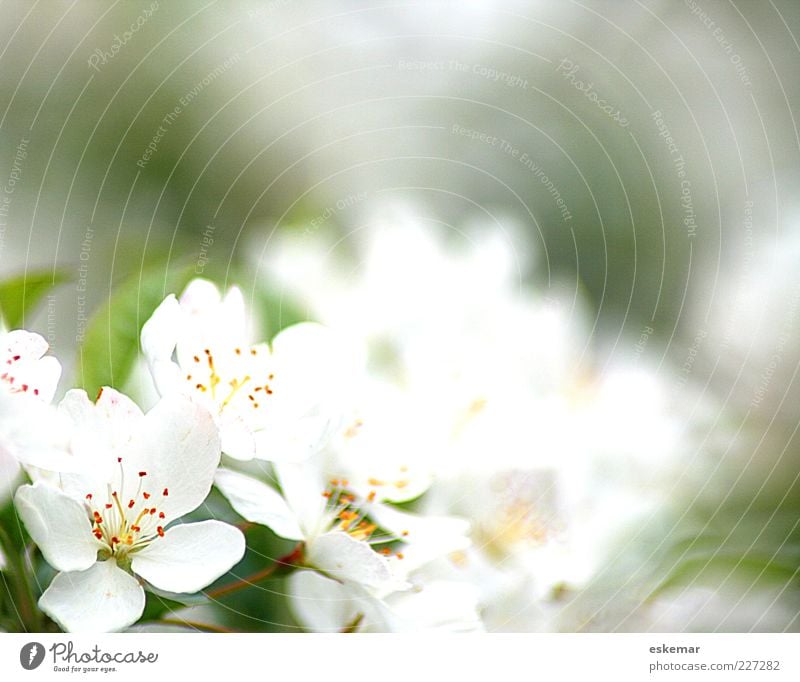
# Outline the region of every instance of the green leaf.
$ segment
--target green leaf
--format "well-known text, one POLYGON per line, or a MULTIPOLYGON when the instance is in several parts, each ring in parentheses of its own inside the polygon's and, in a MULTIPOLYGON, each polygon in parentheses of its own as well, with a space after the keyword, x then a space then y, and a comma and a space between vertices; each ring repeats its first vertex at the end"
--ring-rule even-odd
POLYGON ((715 585, 729 576, 741 579, 748 583, 755 581, 774 584, 787 585, 797 580, 797 569, 793 563, 785 561, 784 557, 775 557, 771 555, 743 554, 738 552, 726 553, 720 552, 715 555, 697 556, 684 560, 660 582, 650 595, 650 600, 672 589, 697 583, 715 585))
POLYGON ((179 294, 194 275, 194 265, 167 272, 164 264, 145 269, 118 285, 107 300, 92 317, 87 327, 83 342, 79 349, 78 365, 80 373, 80 383, 90 396, 96 395, 101 387, 108 386, 119 388, 124 387, 130 375, 139 351, 139 339, 141 328, 156 308, 169 293, 179 294))
POLYGON ((68 279, 65 273, 49 270, 30 273, 7 279, 0 284, 0 310, 5 325, 10 329, 21 328, 25 323, 25 318, 41 299, 46 292, 68 279))

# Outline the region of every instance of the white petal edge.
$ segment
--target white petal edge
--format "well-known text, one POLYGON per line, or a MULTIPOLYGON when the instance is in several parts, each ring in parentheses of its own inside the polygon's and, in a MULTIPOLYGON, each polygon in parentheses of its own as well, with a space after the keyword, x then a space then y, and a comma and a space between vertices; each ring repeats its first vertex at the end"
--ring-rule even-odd
POLYGON ((81 571, 90 567, 96 560, 99 544, 92 535, 88 513, 78 501, 68 496, 53 486, 43 483, 20 486, 15 496, 15 506, 29 533, 41 551, 48 564, 60 571, 81 571))
POLYGON ((142 350, 150 366, 157 361, 169 361, 177 343, 181 326, 182 316, 180 305, 174 295, 170 294, 163 300, 143 326, 141 334, 141 344, 142 350))
POLYGON ((188 283, 180 297, 180 305, 186 308, 188 312, 193 313, 200 311, 205 311, 220 304, 222 298, 218 286, 206 278, 195 278, 188 283))
POLYGON ((339 421, 333 416, 299 416, 290 414, 283 416, 259 430, 253 432, 254 444, 254 457, 261 460, 279 463, 302 463, 322 450, 330 439, 339 421))
POLYGON ((461 518, 449 516, 423 516, 406 512, 385 504, 373 504, 369 510, 370 516, 382 528, 403 539, 408 544, 404 552, 405 558, 402 562, 401 572, 407 573, 437 558, 453 552, 463 550, 470 546, 471 542, 468 535, 470 527, 469 522, 461 518))
POLYGON ((226 469, 220 468, 215 475, 215 485, 228 500, 235 511, 246 520, 266 526, 281 537, 293 540, 303 540, 304 536, 296 517, 282 496, 275 490, 263 482, 246 475, 226 469))
POLYGON ((342 582, 363 586, 375 595, 384 595, 400 589, 405 589, 410 585, 397 579, 392 572, 388 561, 372 549, 368 543, 357 540, 342 531, 333 531, 320 536, 308 544, 306 558, 307 564, 333 579, 342 582))
POLYGON ((221 448, 224 453, 233 458, 242 461, 248 461, 253 459, 256 453, 256 445, 253 431, 240 416, 223 413, 219 419, 219 426, 221 438, 221 448))
POLYGON ((294 573, 288 578, 287 587, 290 609, 301 626, 308 631, 323 633, 341 631, 353 623, 359 613, 358 603, 353 597, 352 591, 345 585, 311 570, 302 570, 294 573))
POLYGON ((43 357, 49 348, 49 344, 40 334, 22 329, 16 329, 6 333, 0 337, 1 344, 0 351, 5 356, 19 355, 24 360, 37 360, 43 357))
POLYGON ((163 398, 146 414, 141 432, 126 455, 126 465, 130 464, 147 472, 146 482, 156 494, 167 487, 169 495, 160 502, 159 509, 164 510, 170 522, 200 506, 209 493, 221 454, 221 447, 218 429, 210 413, 203 407, 184 396, 174 395, 163 398))
POLYGON ((200 522, 174 526, 166 531, 165 535, 134 556, 131 567, 134 572, 158 589, 178 593, 196 593, 224 574, 242 559, 245 549, 245 539, 240 530, 229 524, 214 519, 200 522))
POLYGON ((478 612, 479 606, 477 589, 468 583, 444 580, 434 580, 422 584, 420 589, 394 594, 389 597, 384 613, 386 620, 386 628, 394 632, 480 632, 484 629, 478 612))
POLYGON ((283 497, 294 514, 301 528, 307 536, 315 535, 321 531, 320 527, 326 516, 325 510, 327 502, 323 494, 327 490, 320 456, 299 463, 279 462, 273 463, 273 468, 281 489, 283 497))
POLYGON ((39 607, 67 632, 101 633, 120 630, 136 622, 142 615, 145 603, 144 591, 136 579, 118 567, 112 559, 96 563, 88 569, 80 572, 63 572, 58 574, 39 600, 39 607))

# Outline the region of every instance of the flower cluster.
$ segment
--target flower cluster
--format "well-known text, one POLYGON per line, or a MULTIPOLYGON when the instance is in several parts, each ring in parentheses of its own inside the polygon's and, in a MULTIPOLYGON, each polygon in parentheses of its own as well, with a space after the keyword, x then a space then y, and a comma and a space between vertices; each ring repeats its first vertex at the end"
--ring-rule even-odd
POLYGON ((208 495, 220 457, 220 437, 212 415, 205 408, 181 396, 166 396, 145 415, 131 399, 109 387, 102 390, 94 403, 83 390, 69 390, 57 407, 50 405, 61 370, 57 359, 45 355, 48 346, 40 336, 16 329, 0 339, 3 356, 3 436, 0 448, 4 474, 3 488, 13 493, 17 512, 48 564, 58 572, 39 600, 39 607, 66 631, 105 631, 122 629, 141 617, 145 603, 144 585, 175 593, 195 593, 235 566, 244 553, 244 537, 236 527, 213 520, 180 524, 180 518, 199 507, 208 495), (31 481, 16 488, 22 466, 31 481))
MULTIPOLYGON (((385 494, 388 501, 413 500, 420 515, 448 515, 469 522, 468 545, 414 572, 419 585, 436 584, 437 605, 459 603, 462 624, 468 622, 466 603, 478 613, 481 626, 489 630, 536 631, 571 630, 581 626, 584 616, 568 606, 614 561, 619 539, 651 518, 683 463, 678 461, 683 433, 665 385, 643 361, 622 367, 600 362, 594 353, 593 327, 578 295, 554 281, 545 297, 524 287, 530 245, 512 231, 440 233, 400 210, 351 235, 343 258, 341 242, 319 243, 287 234, 270 244, 270 258, 256 264, 270 283, 332 328, 344 329, 366 344, 370 374, 353 408, 350 426, 324 448, 339 478, 347 478, 364 496, 385 494)), ((317 626, 309 607, 343 600, 325 596, 296 608, 304 622, 317 626)))
POLYGON ((652 483, 660 472, 636 460, 638 434, 618 427, 619 414, 636 414, 636 425, 668 457, 678 436, 664 415, 661 388, 641 372, 593 371, 576 304, 537 299, 519 288, 513 250, 495 241, 477 241, 456 258, 444 242, 401 222, 399 228, 374 231, 361 246, 364 266, 358 277, 336 271, 321 255, 308 272, 309 243, 300 259, 290 242, 276 247, 269 277, 324 322, 289 325, 267 343, 253 340, 253 322, 239 288, 222 291, 206 280, 193 280, 179 297, 168 295, 142 329, 140 347, 159 400, 146 413, 119 391, 105 387, 93 402, 83 390, 70 390, 53 406, 61 368, 40 336, 19 330, 0 336, 0 494, 13 494, 17 513, 42 556, 57 573, 39 599, 39 608, 67 631, 119 631, 139 621, 146 607, 145 589, 167 596, 198 593, 234 568, 246 553, 245 536, 236 526, 202 515, 212 486, 246 524, 259 524, 296 545, 281 561, 292 613, 303 628, 321 632, 513 629, 560 629, 564 596, 582 587, 602 568, 612 536, 653 508, 652 483), (397 277, 407 248, 413 249, 416 285, 398 295, 397 277))
MULTIPOLYGON (((212 283, 195 279, 179 299, 169 295, 142 329, 142 348, 160 398, 146 414, 128 396, 106 386, 93 402, 83 390, 69 390, 57 406, 51 405, 61 368, 40 336, 19 329, 2 336, 5 371, 2 377, 3 427, 0 445, 4 494, 13 492, 16 511, 45 560, 57 573, 39 599, 39 608, 66 631, 110 631, 124 629, 142 618, 146 589, 174 595, 198 592, 234 567, 245 554, 245 537, 237 527, 213 519, 185 522, 181 519, 202 506, 214 483, 244 520, 266 525, 278 535, 299 542, 293 557, 290 591, 299 613, 315 611, 305 602, 323 593, 344 590, 350 603, 341 623, 331 613, 320 616, 336 630, 353 625, 384 629, 414 626, 399 607, 419 590, 413 576, 426 565, 469 544, 466 521, 444 517, 418 517, 391 504, 417 496, 428 486, 402 466, 391 481, 378 481, 379 472, 350 481, 338 475, 328 447, 356 427, 346 421, 352 388, 359 382, 358 356, 322 325, 301 322, 280 332, 270 344, 251 342, 242 294, 234 286, 223 297, 212 283), (246 460, 270 461, 279 487, 236 469, 246 460), (23 471, 30 481, 20 485, 23 471)), ((313 615, 309 627, 319 627, 313 615)))

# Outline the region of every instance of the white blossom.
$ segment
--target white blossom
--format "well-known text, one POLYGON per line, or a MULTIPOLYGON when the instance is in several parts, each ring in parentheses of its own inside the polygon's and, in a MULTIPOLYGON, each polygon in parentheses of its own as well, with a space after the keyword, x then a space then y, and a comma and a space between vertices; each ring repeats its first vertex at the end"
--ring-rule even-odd
POLYGON ((304 570, 293 573, 288 579, 288 590, 292 611, 299 623, 307 630, 315 632, 340 632, 347 631, 370 632, 475 632, 483 629, 478 610, 478 591, 468 582, 411 577, 415 583, 409 589, 392 593, 379 600, 359 586, 334 580, 314 571, 304 570))
POLYGON ((209 492, 220 457, 219 434, 210 413, 182 396, 164 398, 146 415, 127 397, 107 387, 93 404, 82 390, 69 391, 59 407, 72 423, 71 453, 86 465, 79 473, 61 473, 56 486, 44 480, 18 488, 14 502, 27 530, 49 564, 59 572, 39 600, 40 607, 66 631, 106 631, 123 629, 141 617, 145 601, 143 582, 166 592, 195 593, 222 575, 242 558, 245 538, 237 528, 215 520, 182 524, 179 519, 202 504, 209 492))
POLYGON ((51 405, 61 373, 61 365, 55 357, 47 354, 49 348, 45 339, 38 334, 19 329, 0 334, 0 498, 17 482, 21 464, 56 471, 71 470, 76 464, 66 455, 66 426, 51 405))
POLYGON ((282 493, 256 478, 221 468, 215 478, 216 485, 240 515, 250 521, 268 526, 279 536, 304 543, 303 564, 343 584, 354 586, 375 598, 381 598, 396 591, 409 588, 408 574, 440 556, 467 547, 467 524, 459 519, 435 516, 423 517, 402 511, 380 501, 375 490, 364 498, 354 494, 347 480, 326 479, 320 456, 300 464, 281 464, 275 466, 282 493))
POLYGON ((313 323, 296 324, 280 332, 271 343, 251 343, 243 296, 238 287, 231 287, 223 298, 213 283, 199 279, 189 284, 179 300, 170 294, 143 327, 142 346, 160 395, 182 394, 191 396, 213 414, 221 432, 223 452, 241 461, 255 458, 273 461, 296 461, 313 454, 338 426, 340 409, 356 366, 355 356, 328 329, 313 323))

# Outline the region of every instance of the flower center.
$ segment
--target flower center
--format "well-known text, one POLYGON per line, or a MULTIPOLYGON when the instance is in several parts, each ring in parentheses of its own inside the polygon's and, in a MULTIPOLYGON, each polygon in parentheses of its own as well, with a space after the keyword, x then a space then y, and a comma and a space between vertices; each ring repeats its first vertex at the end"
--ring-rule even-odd
POLYGON ((375 500, 374 491, 366 499, 360 499, 348 489, 349 481, 342 479, 332 479, 329 487, 322 494, 328 501, 329 525, 328 530, 345 532, 356 540, 363 541, 370 545, 372 549, 385 556, 392 556, 402 560, 404 556, 401 550, 409 533, 405 530, 398 536, 380 527, 369 518, 369 504, 375 500))
POLYGON ((511 470, 493 476, 486 500, 489 505, 473 525, 476 539, 487 551, 498 556, 504 556, 511 552, 539 547, 558 538, 563 530, 563 518, 559 510, 557 482, 551 472, 511 470))
POLYGON ((274 379, 274 375, 267 367, 267 358, 254 347, 246 348, 236 347, 232 351, 216 356, 208 347, 192 358, 192 367, 188 368, 185 380, 193 389, 211 399, 216 405, 220 414, 229 406, 241 410, 245 408, 257 411, 264 407, 267 397, 273 394, 271 383, 274 379))
POLYGON ((555 539, 561 532, 560 524, 556 518, 542 513, 538 505, 525 500, 514 500, 507 503, 487 517, 474 525, 477 542, 491 554, 501 558, 516 550, 539 547, 555 539))
POLYGON ((535 509, 530 505, 519 502, 505 507, 489 525, 491 527, 482 527, 481 531, 489 543, 496 548, 508 549, 519 544, 534 546, 545 543, 552 536, 552 531, 545 519, 538 515, 535 509))
POLYGON ((138 486, 135 494, 127 498, 124 493, 125 485, 122 458, 118 458, 121 473, 120 490, 115 490, 108 484, 105 498, 101 500, 94 493, 86 493, 85 502, 92 525, 91 532, 101 545, 100 551, 106 558, 113 557, 120 561, 145 547, 158 537, 164 537, 164 526, 167 522, 165 513, 159 509, 154 500, 169 497, 169 491, 166 487, 155 496, 144 489, 147 471, 138 471, 138 486))

